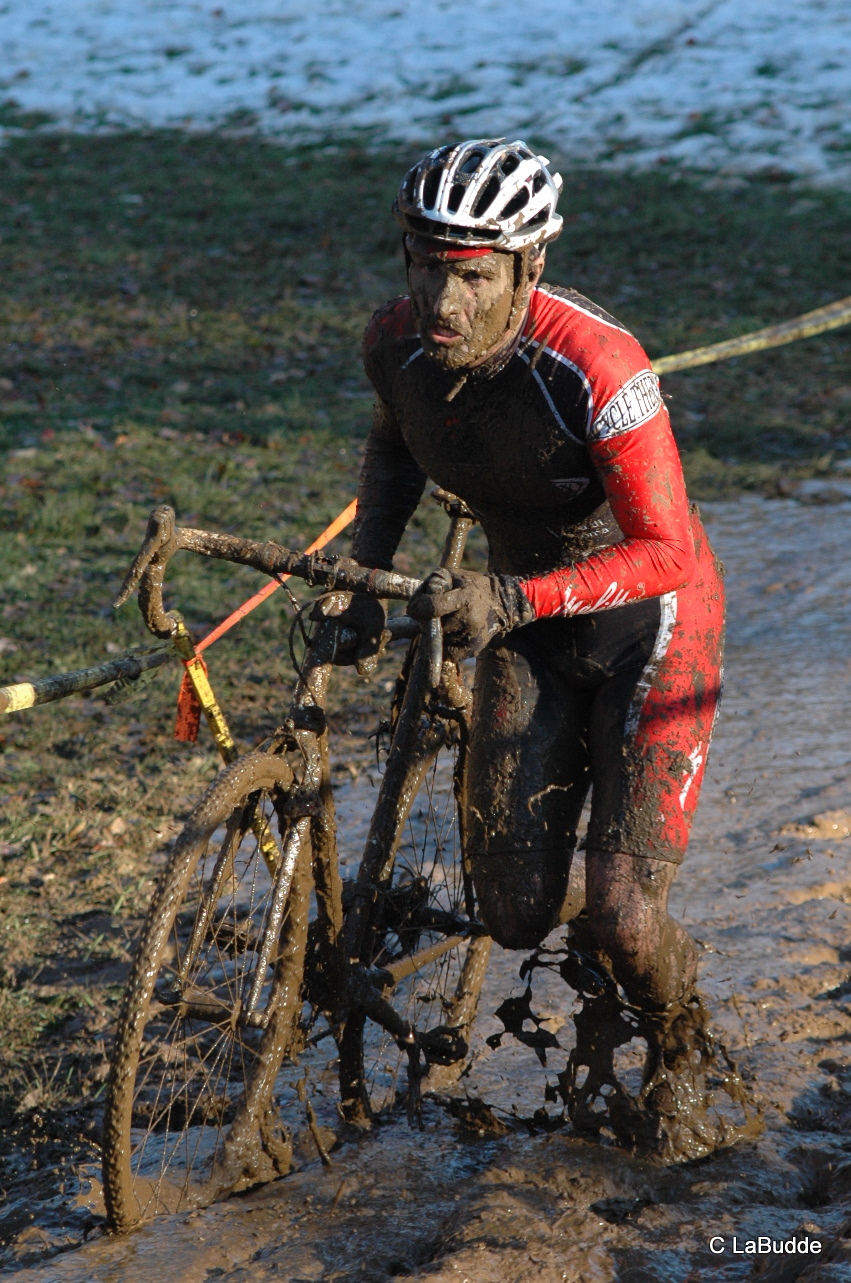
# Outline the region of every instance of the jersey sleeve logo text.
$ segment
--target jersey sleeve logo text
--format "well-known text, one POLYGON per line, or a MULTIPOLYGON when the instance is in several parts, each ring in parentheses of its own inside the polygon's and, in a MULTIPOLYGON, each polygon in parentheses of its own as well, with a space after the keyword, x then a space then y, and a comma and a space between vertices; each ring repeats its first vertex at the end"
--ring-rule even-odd
POLYGON ((570 477, 566 478, 550 479, 552 484, 569 497, 574 497, 580 494, 587 488, 591 480, 587 477, 570 477))
POLYGON ((649 370, 644 370, 632 378, 625 384, 597 417, 591 427, 589 434, 590 440, 604 440, 627 432, 652 419, 663 405, 657 377, 649 370))

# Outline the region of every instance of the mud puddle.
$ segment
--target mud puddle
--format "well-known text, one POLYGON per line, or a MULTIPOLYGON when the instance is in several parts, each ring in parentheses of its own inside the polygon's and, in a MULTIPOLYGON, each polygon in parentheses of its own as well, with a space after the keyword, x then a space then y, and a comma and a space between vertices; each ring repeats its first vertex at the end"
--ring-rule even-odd
MULTIPOLYGON (((415 1279, 511 1283, 529 1280, 638 1283, 770 1278, 833 1281, 851 1277, 851 1239, 846 1253, 840 1233, 851 1210, 851 786, 849 778, 851 691, 847 620, 851 573, 846 553, 851 504, 819 509, 746 498, 704 508, 707 527, 727 567, 730 619, 726 696, 690 849, 672 905, 701 943, 701 986, 713 1013, 713 1025, 750 1081, 765 1110, 766 1130, 759 1142, 676 1169, 660 1168, 558 1131, 548 1134, 523 1123, 540 1107, 571 1046, 573 993, 557 977, 536 972, 532 1007, 559 1041, 543 1069, 533 1051, 506 1038, 496 1051, 485 1040, 503 1027, 493 1014, 505 997, 522 994, 520 955, 494 951, 474 1040, 472 1065, 451 1110, 427 1101, 421 1133, 390 1122, 364 1141, 337 1149, 324 1169, 305 1137, 300 1171, 280 1182, 199 1213, 163 1219, 120 1241, 102 1238, 17 1275, 41 1283, 110 1283, 139 1276, 149 1280, 350 1280, 354 1283, 415 1279), (739 1249, 759 1238, 823 1241, 821 1256, 733 1253, 733 1236, 739 1249)), ((330 1123, 334 1101, 317 1064, 313 1097, 330 1123)), ((369 784, 367 774, 349 786, 352 815, 363 812, 369 784)))

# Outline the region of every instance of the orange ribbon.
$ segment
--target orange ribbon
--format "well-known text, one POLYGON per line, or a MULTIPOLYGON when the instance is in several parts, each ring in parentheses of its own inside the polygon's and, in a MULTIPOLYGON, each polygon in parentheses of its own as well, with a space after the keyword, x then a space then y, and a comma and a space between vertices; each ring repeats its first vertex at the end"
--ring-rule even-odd
MULTIPOLYGON (((177 700, 177 718, 174 733, 174 739, 183 742, 196 742, 198 733, 202 709, 188 672, 184 672, 177 700)), ((291 575, 282 575, 279 580, 271 581, 234 611, 195 647, 195 654, 206 675, 207 667, 200 654, 269 597, 291 575)), ((354 499, 330 524, 305 551, 310 554, 323 548, 354 519, 358 502, 354 499)))

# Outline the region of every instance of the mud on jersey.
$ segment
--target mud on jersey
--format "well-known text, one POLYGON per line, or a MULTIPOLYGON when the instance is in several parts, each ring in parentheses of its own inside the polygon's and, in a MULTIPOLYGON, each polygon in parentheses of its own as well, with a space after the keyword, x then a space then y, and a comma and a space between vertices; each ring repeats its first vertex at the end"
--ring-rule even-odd
POLYGON ((595 612, 663 593, 685 584, 694 567, 694 550, 680 462, 657 380, 640 345, 614 318, 574 291, 542 285, 532 292, 527 319, 512 355, 498 367, 464 372, 443 369, 423 353, 408 298, 397 299, 375 313, 365 335, 363 363, 379 397, 361 475, 353 555, 364 564, 389 567, 401 535, 421 496, 427 476, 468 503, 487 534, 491 571, 517 576, 538 617, 595 612))

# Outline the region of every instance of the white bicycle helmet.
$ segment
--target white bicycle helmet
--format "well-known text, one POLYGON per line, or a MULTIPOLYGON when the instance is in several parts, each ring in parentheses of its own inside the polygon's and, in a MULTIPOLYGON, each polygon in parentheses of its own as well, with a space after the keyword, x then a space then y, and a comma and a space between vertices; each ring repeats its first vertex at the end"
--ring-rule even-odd
POLYGON ((407 233, 471 247, 518 251, 556 239, 564 221, 554 210, 563 185, 561 175, 549 173, 547 158, 536 154, 522 141, 507 142, 503 139, 475 139, 433 150, 410 169, 402 182, 392 211, 407 233))

